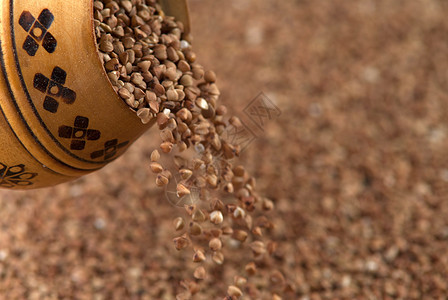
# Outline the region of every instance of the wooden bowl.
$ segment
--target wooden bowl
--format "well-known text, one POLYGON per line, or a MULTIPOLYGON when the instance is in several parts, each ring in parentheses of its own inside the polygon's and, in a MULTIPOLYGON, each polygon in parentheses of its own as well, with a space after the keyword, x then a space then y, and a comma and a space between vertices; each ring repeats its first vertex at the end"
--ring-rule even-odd
POLYGON ((94 33, 92 0, 63 1, 41 0, 25 1, 3 0, 0 4, 0 158, 0 187, 11 189, 29 189, 51 186, 74 179, 101 168, 118 157, 143 133, 154 124, 143 125, 140 120, 115 93, 98 56, 94 33))

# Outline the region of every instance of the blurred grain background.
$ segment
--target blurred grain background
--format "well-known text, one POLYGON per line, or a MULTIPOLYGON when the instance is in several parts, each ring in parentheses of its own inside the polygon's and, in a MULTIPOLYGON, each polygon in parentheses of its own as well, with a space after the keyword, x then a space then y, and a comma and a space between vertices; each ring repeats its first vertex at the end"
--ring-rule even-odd
MULTIPOLYGON (((277 225, 273 235, 280 243, 275 266, 285 275, 289 289, 284 297, 290 299, 445 299, 448 292, 448 201, 448 139, 447 135, 448 115, 448 2, 433 0, 283 0, 190 0, 195 50, 201 63, 217 73, 223 101, 236 114, 241 114, 248 103, 262 90, 281 110, 283 115, 265 125, 264 130, 242 155, 241 161, 257 176, 259 189, 276 202, 278 212, 271 215, 277 225)), ((139 140, 124 156, 102 170, 71 183, 44 190, 23 192, 0 191, 0 299, 172 299, 189 264, 175 251, 172 243, 171 219, 181 212, 166 201, 162 192, 156 189, 148 166, 149 154, 160 139, 153 129, 139 140)), ((208 281, 210 294, 222 299, 225 283, 238 268, 238 262, 231 260, 226 267, 215 269, 221 280, 214 284, 208 281)))

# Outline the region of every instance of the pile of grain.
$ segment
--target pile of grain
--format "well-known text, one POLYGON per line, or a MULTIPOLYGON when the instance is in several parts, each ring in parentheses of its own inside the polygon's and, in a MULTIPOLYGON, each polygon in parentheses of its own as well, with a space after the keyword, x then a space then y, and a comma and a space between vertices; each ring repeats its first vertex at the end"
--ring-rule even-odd
MULTIPOLYGON (((199 291, 201 282, 207 278, 207 269, 211 263, 220 265, 225 263, 224 249, 229 248, 230 255, 244 258, 247 252, 253 253, 251 261, 241 261, 245 266, 244 274, 235 270, 234 282, 228 283, 226 299, 236 299, 241 297, 248 284, 248 277, 257 273, 257 266, 264 266, 277 245, 273 242, 266 242, 265 232, 273 226, 263 212, 274 209, 272 201, 259 196, 255 189, 255 181, 242 166, 233 164, 241 148, 227 139, 226 131, 240 127, 242 122, 236 117, 226 117, 227 107, 218 104, 219 90, 216 84, 216 74, 212 71, 207 71, 199 64, 189 42, 183 37, 183 25, 172 17, 165 16, 155 0, 111 1, 94 1, 94 13, 99 54, 109 78, 117 94, 134 110, 143 123, 155 121, 159 129, 161 139, 160 150, 173 162, 172 166, 162 163, 161 153, 155 149, 151 155, 150 169, 156 174, 156 185, 168 189, 174 183, 174 198, 169 200, 185 208, 184 217, 174 218, 173 227, 178 233, 173 242, 177 250, 190 250, 191 259, 197 266, 191 271, 194 279, 182 281, 186 293, 177 295, 177 299, 187 299, 199 291)), ((280 272, 275 280, 284 282, 283 276, 280 272)), ((254 287, 249 294, 258 295, 254 287)))

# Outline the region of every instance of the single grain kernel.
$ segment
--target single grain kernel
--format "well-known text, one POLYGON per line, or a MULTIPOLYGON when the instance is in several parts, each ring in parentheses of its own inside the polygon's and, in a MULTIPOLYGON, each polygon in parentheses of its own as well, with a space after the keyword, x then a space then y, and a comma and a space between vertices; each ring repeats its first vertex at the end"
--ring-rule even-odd
POLYGON ((227 107, 223 105, 220 105, 216 110, 216 114, 220 116, 222 116, 226 114, 227 114, 227 107))
POLYGON ((210 229, 210 232, 211 236, 218 238, 222 236, 222 230, 217 228, 214 228, 210 229))
POLYGON ((248 275, 252 276, 256 274, 257 272, 257 268, 254 262, 252 262, 248 263, 245 267, 245 270, 248 275))
POLYGON ((151 61, 147 60, 143 61, 139 61, 141 62, 137 63, 138 69, 139 67, 140 72, 144 73, 148 71, 149 71, 149 70, 151 66, 151 61))
POLYGON ((210 83, 214 83, 216 80, 216 76, 215 72, 214 72, 210 70, 211 71, 206 71, 204 75, 204 78, 206 82, 210 83))
POLYGON ((193 64, 192 74, 193 72, 193 78, 197 80, 201 80, 204 76, 204 69, 202 67, 195 64, 194 66, 193 64))
POLYGON ((242 223, 242 224, 246 226, 245 227, 249 230, 253 228, 253 219, 251 215, 250 214, 246 214, 246 215, 243 220, 242 223))
POLYGON ((178 93, 174 90, 168 90, 166 94, 167 96, 167 100, 170 101, 177 101, 179 96, 178 97, 178 93))
POLYGON ((170 129, 166 128, 160 132, 160 136, 163 142, 167 142, 174 143, 175 141, 173 134, 173 133, 170 129))
POLYGON ((204 110, 208 110, 209 108, 209 106, 207 102, 204 98, 197 98, 195 102, 198 107, 204 110))
POLYGON ((228 287, 227 292, 229 296, 237 298, 237 299, 241 297, 243 295, 242 291, 237 287, 232 285, 228 287))
POLYGON ((199 250, 195 251, 195 252, 193 256, 193 262, 196 262, 197 263, 205 261, 206 258, 204 252, 200 250, 199 250))
POLYGON ((162 152, 166 153, 170 153, 173 147, 173 144, 170 142, 163 142, 160 146, 160 147, 162 151, 162 152))
MULTIPOLYGON (((147 91, 145 96, 145 100, 146 100, 148 104, 150 109, 153 113, 157 113, 159 111, 160 107, 159 103, 155 100, 152 100, 148 101, 148 91, 147 91)), ((154 92, 153 95, 155 96, 154 92)))
POLYGON ((166 186, 169 182, 169 179, 165 176, 161 174, 158 174, 156 178, 156 185, 160 187, 166 186))
POLYGON ((179 237, 176 238, 172 240, 174 244, 176 249, 179 251, 186 248, 187 247, 189 243, 188 239, 183 236, 179 237))
POLYGON ((142 100, 142 104, 143 103, 143 99, 145 95, 145 92, 140 88, 135 88, 134 93, 135 100, 136 99, 142 100))
POLYGON ((145 83, 144 82, 143 76, 139 73, 133 73, 131 76, 131 81, 134 85, 139 86, 143 84, 147 84, 145 83))
POLYGON ((196 205, 192 204, 194 205, 184 205, 184 207, 186 211, 189 216, 192 216, 193 213, 196 209, 196 205))
POLYGON ((246 212, 240 207, 238 207, 234 210, 233 215, 233 217, 237 219, 240 218, 244 218, 246 216, 246 212))
POLYGON ((199 280, 204 280, 206 276, 206 271, 204 267, 202 266, 200 266, 196 268, 193 274, 194 277, 199 280))
POLYGON ((183 86, 188 87, 192 86, 193 84, 193 79, 191 75, 183 75, 180 80, 180 82, 183 86))
POLYGON ((189 282, 188 286, 188 290, 192 296, 193 295, 194 295, 199 292, 200 288, 199 284, 195 282, 191 281, 192 282, 189 282))
POLYGON ((160 127, 166 124, 170 118, 169 117, 168 115, 162 112, 159 112, 157 115, 156 120, 157 118, 157 123, 159 126, 160 127))
POLYGON ((234 188, 232 183, 227 183, 224 188, 224 191, 228 193, 232 193, 234 192, 234 188))
POLYGON ((131 49, 135 44, 135 39, 131 37, 128 36, 123 39, 123 44, 126 49, 131 49))
POLYGON ((252 231, 252 233, 255 235, 253 236, 260 237, 263 235, 262 230, 260 227, 256 226, 252 231))
POLYGON ((218 251, 217 251, 213 253, 212 258, 212 259, 216 264, 221 265, 224 263, 224 254, 222 252, 218 251))
POLYGON ((178 69, 183 73, 189 72, 191 69, 190 65, 184 60, 180 60, 178 63, 178 69))
POLYGON ((107 71, 117 71, 119 67, 119 60, 116 58, 114 58, 105 63, 105 67, 107 71))
POLYGON ((108 73, 108 77, 111 82, 113 85, 117 85, 118 83, 119 76, 120 76, 118 72, 117 71, 113 71, 108 73))
POLYGON ((125 9, 125 11, 129 13, 132 9, 133 6, 131 1, 127 0, 124 0, 120 1, 121 6, 125 9))
POLYGON ((152 151, 150 158, 151 162, 158 162, 160 158, 160 152, 159 154, 158 149, 157 151, 156 149, 152 151))
POLYGON ((104 41, 100 43, 99 48, 102 51, 108 53, 112 52, 114 48, 112 42, 108 41, 104 41))
POLYGON ((190 194, 190 191, 184 184, 180 183, 178 185, 177 183, 176 193, 179 198, 183 197, 190 194))
POLYGON ((122 88, 118 90, 118 93, 120 96, 121 97, 126 100, 126 99, 130 99, 132 95, 130 91, 129 90, 125 88, 122 88))
POLYGON ((276 242, 271 241, 267 243, 267 250, 270 256, 271 254, 271 256, 277 251, 278 245, 278 243, 276 242))
POLYGON ((266 198, 264 198, 262 204, 263 209, 267 211, 270 211, 274 209, 274 203, 270 200, 266 198))
POLYGON ((219 251, 222 247, 222 243, 220 239, 218 238, 214 238, 210 240, 209 245, 210 249, 213 251, 219 251))
POLYGON ((194 173, 190 170, 188 169, 181 169, 179 170, 179 174, 180 174, 182 179, 184 180, 188 180, 193 174, 194 173))
POLYGON ((182 108, 182 109, 178 111, 176 115, 183 121, 187 122, 191 121, 192 117, 192 113, 187 109, 186 108, 182 108))
POLYGON ((183 218, 179 217, 177 218, 173 221, 174 227, 176 231, 179 231, 183 229, 185 224, 183 218))
POLYGON ((234 230, 232 236, 235 239, 243 243, 245 242, 248 236, 248 233, 246 231, 242 230, 234 230))
POLYGON ((167 59, 168 58, 167 53, 167 49, 165 45, 161 44, 154 46, 154 54, 158 59, 162 61, 167 59))
POLYGON ((222 226, 222 231, 224 235, 232 235, 234 233, 234 229, 233 231, 232 227, 228 226, 224 226, 223 228, 222 226))
POLYGON ((206 220, 206 216, 205 215, 202 211, 201 209, 197 209, 193 214, 192 217, 193 221, 201 223, 205 221, 206 220))
POLYGON ((246 284, 247 283, 247 279, 241 276, 236 275, 235 277, 234 275, 234 282, 235 286, 240 287, 238 288, 243 288, 246 284))
POLYGON ((250 244, 250 248, 251 248, 254 254, 255 255, 257 256, 266 253, 266 248, 263 242, 259 241, 255 241, 250 244))
POLYGON ((223 218, 224 219, 222 214, 221 211, 213 211, 210 215, 210 221, 214 224, 220 224, 223 222, 223 218))
POLYGON ((161 173, 163 170, 162 164, 161 166, 160 164, 156 162, 152 162, 150 165, 150 169, 151 167, 152 172, 157 173, 161 173))
POLYGON ((197 236, 202 234, 203 230, 201 226, 197 223, 195 222, 191 222, 190 225, 189 229, 189 233, 194 236, 197 236))
POLYGON ((143 124, 146 124, 150 122, 153 117, 151 112, 149 108, 142 108, 137 111, 137 115, 141 120, 143 124))
POLYGON ((242 127, 242 125, 241 121, 238 117, 234 116, 233 116, 229 119, 229 123, 235 127, 238 128, 242 127))
POLYGON ((169 47, 167 50, 167 56, 169 60, 173 62, 177 62, 180 59, 178 54, 176 50, 172 47, 169 47))

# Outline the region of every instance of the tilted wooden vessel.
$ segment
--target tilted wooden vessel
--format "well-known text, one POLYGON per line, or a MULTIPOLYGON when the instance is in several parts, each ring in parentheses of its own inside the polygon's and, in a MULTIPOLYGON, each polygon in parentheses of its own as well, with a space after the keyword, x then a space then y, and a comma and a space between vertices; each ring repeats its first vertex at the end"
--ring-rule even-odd
MULTIPOLYGON (((113 89, 98 57, 93 25, 93 0, 64 1, 60 0, 30 0, 26 1, 2 0, 0 6, 0 188, 17 189, 27 189, 51 186, 74 179, 101 168, 118 157, 143 133, 152 126, 152 122, 144 126, 139 119, 118 96, 113 89)), ((164 0, 160 3, 166 15, 173 15, 186 24, 185 29, 189 30, 188 11, 185 0, 164 0)))

